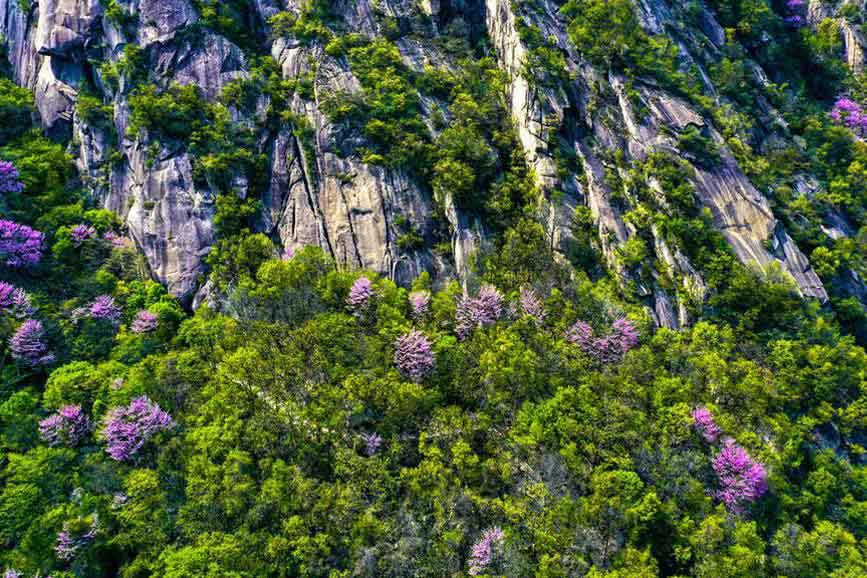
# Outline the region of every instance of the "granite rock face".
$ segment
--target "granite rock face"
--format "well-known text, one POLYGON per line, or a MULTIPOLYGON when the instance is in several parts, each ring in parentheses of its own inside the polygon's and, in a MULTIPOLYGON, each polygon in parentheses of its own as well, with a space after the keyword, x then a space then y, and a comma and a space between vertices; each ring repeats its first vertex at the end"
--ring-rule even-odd
MULTIPOLYGON (((717 145, 721 161, 711 168, 692 161, 691 181, 700 201, 742 262, 761 268, 775 266, 791 277, 803 295, 827 301, 826 289, 774 215, 766 198, 752 185, 712 122, 688 103, 650 83, 627 87, 626 78, 586 65, 569 41, 557 1, 537 0, 533 11, 521 12, 521 3, 508 0, 439 0, 409 1, 337 0, 328 4, 349 31, 372 36, 383 35, 381 16, 402 22, 425 21, 432 35, 459 20, 477 33, 487 34, 494 54, 509 78, 507 100, 520 143, 543 197, 540 216, 552 247, 565 253, 573 238, 575 209, 589 206, 607 267, 625 282, 633 284, 660 325, 677 326, 691 322, 685 302, 703 298, 707 287, 687 257, 656 234, 650 248, 665 272, 642 265, 641 270, 624 266, 617 249, 637 234, 617 202, 606 173, 624 170, 609 161, 615 151, 628 161, 641 161, 654 151, 677 151, 676 135, 692 126, 717 145), (519 24, 535 26, 566 60, 566 82, 540 83, 526 74, 528 50, 519 33, 519 24), (580 169, 567 174, 558 168, 551 143, 559 139, 573 147, 580 169), (597 99, 599 87, 605 87, 606 99, 597 99)), ((33 90, 45 130, 57 135, 70 134, 82 179, 97 200, 123 218, 130 235, 147 258, 154 276, 188 303, 201 285, 205 257, 214 243, 215 188, 196 176, 189 150, 129 132, 129 78, 109 79, 89 62, 99 60, 117 66, 130 44, 139 47, 152 81, 161 89, 176 84, 198 86, 203 97, 214 102, 229 83, 250 76, 247 52, 226 37, 201 25, 201 18, 191 0, 127 0, 118 3, 130 16, 128 23, 107 17, 99 0, 43 0, 24 9, 20 0, 0 0, 0 30, 16 82, 33 90), (89 123, 76 115, 76 97, 84 87, 96 88, 114 109, 108 124, 89 123)), ((436 203, 430 190, 404 171, 365 163, 356 155, 346 154, 340 127, 332 126, 323 109, 327 97, 336 93, 357 94, 361 88, 344 58, 331 57, 320 43, 268 37, 268 18, 281 11, 300 14, 303 3, 297 0, 255 0, 249 29, 262 31, 261 48, 275 59, 284 79, 312 82, 312 98, 290 97, 287 113, 310 129, 302 136, 288 121, 255 130, 258 152, 268 161, 264 188, 255 190, 240 176, 232 185, 238 196, 259 195, 263 208, 258 228, 287 248, 319 244, 343 267, 373 269, 404 284, 423 271, 466 283, 472 275, 472 259, 490 243, 486 225, 478 216, 464 212, 448 197, 436 203), (452 259, 445 260, 432 248, 438 226, 451 234, 452 259), (403 249, 397 241, 406 225, 421 234, 423 246, 403 249)), ((720 51, 726 36, 709 11, 701 10, 698 27, 677 46, 687 61, 698 56, 694 50, 720 51)), ((439 57, 433 45, 405 36, 396 42, 408 67, 418 71, 439 57)), ((841 22, 845 46, 841 54, 855 71, 864 65, 864 36, 860 29, 841 22)), ((638 3, 644 28, 662 32, 674 17, 666 2, 638 3)), ((263 96, 250 113, 230 107, 233 122, 260 128, 270 102, 263 96)), ((834 16, 817 0, 810 5, 810 21, 834 16)), ((778 117, 768 104, 768 118, 778 117)))

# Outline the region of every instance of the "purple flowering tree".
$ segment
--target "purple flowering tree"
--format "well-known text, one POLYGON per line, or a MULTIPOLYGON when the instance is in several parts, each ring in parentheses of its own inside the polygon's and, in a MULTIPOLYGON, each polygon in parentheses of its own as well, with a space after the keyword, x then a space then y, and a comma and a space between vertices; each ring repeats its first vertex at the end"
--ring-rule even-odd
POLYGON ((24 186, 20 179, 19 173, 15 166, 11 163, 6 161, 0 160, 0 195, 9 194, 17 194, 24 190, 24 186))
POLYGON ((429 312, 431 296, 428 291, 414 291, 409 296, 409 301, 411 309, 411 316, 414 321, 418 322, 424 319, 429 312))
POLYGON ((787 16, 784 19, 788 25, 794 28, 800 28, 805 26, 806 22, 805 18, 806 14, 806 3, 802 0, 788 0, 786 3, 786 12, 787 16))
POLYGON ((103 240, 109 243, 112 247, 120 249, 125 247, 129 244, 128 240, 124 238, 112 231, 107 231, 103 236, 103 240))
POLYGON ((285 247, 281 255, 281 260, 286 261, 287 261, 291 260, 294 256, 295 252, 293 248, 289 246, 288 246, 286 247, 285 247))
POLYGON ((107 416, 102 433, 107 442, 106 452, 117 461, 126 461, 131 459, 153 435, 172 426, 173 422, 171 416, 146 396, 135 398, 128 406, 117 407, 111 410, 107 416))
POLYGON ((70 232, 70 237, 76 247, 79 246, 87 240, 96 236, 96 229, 90 225, 80 224, 72 228, 70 232))
POLYGON ((95 513, 90 516, 91 519, 89 523, 85 520, 80 518, 73 523, 65 522, 62 531, 58 533, 57 540, 55 547, 55 553, 58 559, 65 561, 69 561, 73 559, 94 540, 99 530, 99 522, 97 514, 95 513))
POLYGON ((14 569, 6 569, 3 574, 3 578, 22 578, 22 574, 18 571, 14 569))
POLYGON ((435 356, 430 342, 422 332, 414 329, 396 339, 395 344, 394 360, 398 370, 405 377, 415 382, 421 382, 433 369, 435 365, 435 356))
POLYGON ((697 407, 691 413, 694 427, 708 443, 715 443, 722 432, 721 428, 717 425, 711 412, 705 407, 697 407))
POLYGON ((524 315, 530 316, 540 324, 544 323, 547 315, 542 300, 532 288, 525 287, 520 290, 519 300, 521 312, 524 315))
POLYGON ((712 467, 717 477, 719 489, 714 495, 725 504, 729 511, 735 514, 742 514, 749 505, 763 496, 767 490, 767 475, 765 467, 760 463, 753 460, 744 449, 731 439, 727 439, 724 443, 723 447, 713 460, 712 467))
POLYGON ((493 561, 496 547, 502 544, 504 537, 504 532, 498 527, 493 527, 484 532, 479 540, 472 548, 468 573, 473 576, 481 574, 490 566, 493 561))
POLYGON ((848 98, 839 98, 829 114, 830 118, 835 122, 862 134, 867 130, 867 114, 860 104, 848 98))
POLYGON ((115 324, 119 323, 121 318, 122 312, 121 308, 116 304, 115 300, 112 296, 103 294, 99 296, 88 306, 87 311, 88 315, 93 319, 98 320, 105 320, 115 324))
POLYGON ((13 306, 14 295, 17 289, 14 285, 4 281, 0 281, 0 311, 9 311, 13 306))
POLYGON ((27 226, 7 220, 0 220, 0 261, 10 268, 20 268, 36 264, 41 261, 43 241, 44 237, 42 233, 27 226))
POLYGON ((364 442, 365 446, 364 450, 366 455, 370 457, 376 454, 380 447, 383 441, 381 437, 375 432, 373 433, 367 433, 361 434, 362 441, 364 442))
POLYGON ((130 330, 134 333, 139 334, 152 332, 158 328, 158 317, 146 309, 142 309, 137 314, 130 327, 130 330))
POLYGON ((372 282, 367 277, 363 276, 355 280, 350 290, 346 302, 350 309, 357 314, 363 313, 371 306, 374 294, 372 282))
POLYGON ((27 365, 34 366, 50 363, 53 359, 53 356, 47 353, 47 346, 45 342, 43 325, 40 321, 33 319, 28 319, 21 324, 12 337, 9 344, 11 352, 13 358, 27 365))
POLYGON ((502 316, 504 300, 502 294, 494 287, 490 285, 483 285, 475 298, 462 298, 457 305, 456 316, 456 332, 460 340, 466 339, 477 327, 491 326, 502 316))
POLYGON ((633 323, 628 318, 620 318, 613 323, 608 334, 601 337, 596 337, 591 326, 583 321, 579 320, 567 331, 566 340, 579 346, 585 353, 601 363, 612 363, 621 360, 626 353, 637 345, 639 340, 639 334, 633 323))
POLYGON ((60 408, 58 412, 39 422, 39 429, 41 437, 50 447, 65 446, 73 447, 78 444, 83 438, 87 436, 91 428, 90 420, 79 405, 67 405, 60 408))

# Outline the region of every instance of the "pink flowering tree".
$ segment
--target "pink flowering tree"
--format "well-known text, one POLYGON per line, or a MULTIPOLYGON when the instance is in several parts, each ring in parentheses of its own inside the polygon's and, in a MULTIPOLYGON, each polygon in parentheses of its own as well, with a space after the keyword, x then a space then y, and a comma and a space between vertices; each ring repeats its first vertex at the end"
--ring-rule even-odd
POLYGON ((430 308, 431 294, 427 291, 416 291, 409 294, 410 311, 412 319, 416 322, 420 322, 426 317, 429 312, 430 308))
POLYGON ((460 340, 466 339, 476 328, 490 326, 500 319, 503 313, 504 297, 494 286, 484 285, 480 289, 475 298, 462 298, 457 305, 456 316, 456 332, 460 340))
POLYGON ((141 309, 137 314, 130 326, 131 332, 138 334, 149 333, 155 331, 158 326, 158 316, 145 309, 141 309))
POLYGON ((173 421, 170 415, 146 396, 141 396, 133 400, 129 405, 115 408, 110 411, 106 418, 102 433, 107 443, 106 451, 115 461, 127 461, 133 458, 150 438, 157 433, 173 426, 173 421))
POLYGON ((729 438, 724 443, 722 448, 713 460, 712 467, 717 477, 719 490, 714 494, 733 514, 742 514, 749 505, 755 502, 765 494, 768 488, 767 483, 767 473, 765 468, 761 463, 754 461, 742 447, 729 438))
POLYGON ((711 412, 705 407, 697 407, 692 411, 691 416, 693 420, 693 425, 696 430, 708 443, 715 443, 722 432, 721 428, 717 425, 711 412))
POLYGON ((72 228, 70 232, 70 238, 75 246, 79 247, 87 240, 95 237, 97 233, 95 228, 91 226, 83 224, 79 224, 72 228))
POLYGON ((37 264, 41 261, 44 237, 42 233, 27 226, 16 223, 12 221, 0 219, 0 262, 11 268, 21 268, 37 264))
POLYGON ((860 134, 864 134, 867 129, 867 113, 860 104, 848 98, 839 98, 829 114, 830 118, 835 122, 851 129, 860 134))
POLYGON ((40 437, 52 447, 63 446, 72 447, 76 445, 89 434, 91 427, 90 420, 79 405, 67 405, 60 408, 58 412, 39 422, 40 437))
POLYGON ((494 527, 485 531, 477 542, 473 545, 469 562, 469 574, 475 576, 483 573, 494 563, 497 550, 502 544, 505 536, 503 531, 498 527, 494 527))
POLYGON ((620 361, 627 352, 638 344, 639 338, 639 333, 634 324, 628 318, 620 318, 613 323, 608 334, 601 337, 596 336, 592 327, 584 321, 579 320, 567 331, 566 340, 579 346, 582 351, 599 362, 605 364, 620 361))
POLYGON ((374 294, 373 285, 370 279, 364 276, 355 280, 349 292, 346 302, 351 311, 359 315, 367 311, 372 304, 374 294))
POLYGON ((9 345, 13 358, 26 365, 33 366, 43 365, 53 361, 53 356, 48 353, 43 325, 40 321, 33 319, 28 319, 21 324, 11 338, 9 345))
POLYGON ((521 288, 519 298, 520 310, 522 314, 530 317, 540 324, 544 323, 547 315, 543 301, 533 289, 528 287, 521 288))
POLYGON ((24 187, 17 169, 12 163, 6 161, 0 160, 0 195, 15 194, 22 192, 24 187))
POLYGON ((119 324, 122 315, 122 311, 112 296, 103 294, 97 297, 87 308, 87 313, 93 320, 104 320, 114 324, 119 324))
POLYGON ((395 342, 395 351, 394 358, 397 369, 403 376, 415 382, 420 382, 435 368, 435 356, 430 342, 424 334, 417 330, 413 330, 397 338, 395 342))

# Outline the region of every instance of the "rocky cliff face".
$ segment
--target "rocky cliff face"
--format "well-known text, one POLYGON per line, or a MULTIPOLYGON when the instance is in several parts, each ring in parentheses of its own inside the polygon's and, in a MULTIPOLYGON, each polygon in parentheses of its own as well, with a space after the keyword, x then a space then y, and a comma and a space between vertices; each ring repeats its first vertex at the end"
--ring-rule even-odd
MULTIPOLYGON (((565 253, 572 239, 575 207, 589 206, 607 266, 626 283, 634 283, 661 325, 676 326, 690 321, 685 302, 703 298, 705 283, 688 257, 655 234, 651 248, 658 266, 627 267, 617 249, 638 233, 623 213, 623 191, 612 190, 611 172, 627 177, 626 166, 660 150, 679 155, 677 137, 692 126, 719 149, 719 161, 711 166, 686 158, 693 168, 690 178, 698 198, 741 262, 765 267, 774 263, 794 280, 803 295, 825 301, 828 294, 806 258, 776 218, 766 198, 750 182, 712 119, 688 102, 653 83, 634 85, 621 75, 589 66, 569 41, 558 2, 471 1, 337 0, 327 3, 347 31, 369 36, 387 36, 386 23, 422 28, 424 35, 403 35, 395 41, 409 69, 421 72, 426 65, 451 66, 437 47, 437 37, 458 21, 472 34, 486 36, 500 65, 509 75, 507 103, 522 147, 544 198, 540 216, 553 247, 565 253), (567 73, 556 83, 535 82, 521 28, 532 27, 564 58, 567 73), (552 144, 559 141, 574 149, 577 166, 570 171, 558 166, 552 144)), ((230 82, 250 76, 249 53, 201 21, 201 5, 185 0, 127 0, 109 4, 94 0, 0 0, 0 32, 16 82, 33 90, 45 130, 59 138, 70 134, 83 182, 98 201, 121 216, 156 276, 181 298, 190 299, 200 285, 204 259, 214 242, 215 188, 197 178, 189 149, 130 131, 128 46, 138 47, 151 81, 159 87, 194 84, 206 99, 215 101, 230 82), (113 110, 108 122, 96 123, 76 110, 79 94, 95 94, 113 110), (107 78, 104 62, 119 71, 117 79, 107 78)), ((281 36, 269 41, 269 18, 280 12, 301 15, 305 2, 290 0, 259 0, 252 2, 244 27, 255 32, 259 50, 274 57, 284 79, 311 81, 313 95, 290 97, 283 122, 267 123, 268 97, 260 97, 251 111, 230 107, 233 122, 253 128, 258 153, 266 159, 264 186, 255 187, 239 175, 231 185, 237 196, 257 195, 264 205, 258 227, 286 247, 321 245, 342 266, 374 269, 404 283, 423 271, 467 280, 473 255, 486 246, 488 234, 484 221, 446 196, 437 208, 430 188, 404 170, 364 162, 358 155, 346 154, 346 135, 324 114, 324 103, 332 94, 356 95, 362 90, 345 58, 329 55, 322 44, 281 36), (445 220, 454 254, 448 260, 432 249, 435 231, 444 228, 435 215, 445 220), (423 244, 402 248, 398 242, 402 226, 420 233, 423 244), (299 135, 299 118, 309 130, 299 135)), ((701 27, 676 38, 678 51, 705 75, 704 64, 722 50, 726 35, 708 10, 700 11, 701 27)), ((680 12, 678 3, 639 3, 643 28, 657 33, 672 29, 680 12)), ((844 24, 845 59, 855 71, 864 66, 864 37, 859 28, 844 24)), ((778 114, 767 103, 765 138, 787 138, 778 114)), ((818 5, 810 7, 811 19, 834 17, 818 5)), ((423 105, 426 122, 435 107, 423 105)))

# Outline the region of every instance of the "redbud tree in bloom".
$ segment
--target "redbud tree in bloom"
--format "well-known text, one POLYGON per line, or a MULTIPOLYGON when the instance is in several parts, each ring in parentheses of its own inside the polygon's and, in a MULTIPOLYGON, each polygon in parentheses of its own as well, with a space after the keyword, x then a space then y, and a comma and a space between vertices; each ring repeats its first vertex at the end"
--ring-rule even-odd
POLYGON ((521 313, 531 317, 536 320, 540 324, 544 322, 547 315, 542 300, 532 288, 526 287, 521 289, 520 294, 520 303, 521 313))
POLYGON ((347 299, 347 304, 352 311, 356 313, 360 313, 368 309, 371 305, 374 294, 372 282, 366 277, 362 276, 355 281, 350 289, 347 299))
POLYGON ((706 407, 696 407, 691 414, 693 420, 693 424, 696 429, 708 443, 715 443, 722 432, 720 427, 716 424, 712 414, 706 407))
POLYGON ((0 261, 10 268, 21 268, 39 263, 42 257, 43 235, 42 233, 27 226, 16 223, 12 221, 0 219, 0 261))
POLYGON ((106 452, 117 461, 126 461, 134 457, 147 441, 155 434, 171 427, 173 423, 171 416, 146 396, 135 398, 128 406, 117 407, 109 412, 102 433, 107 442, 106 452))
POLYGON ((90 421, 79 405, 67 405, 60 408, 58 412, 39 422, 40 437, 52 447, 63 446, 73 447, 89 434, 91 427, 90 421))
POLYGON ((610 363, 618 361, 631 349, 638 344, 639 334, 633 323, 628 318, 620 318, 612 324, 610 332, 602 337, 596 337, 591 326, 583 321, 579 320, 568 330, 566 337, 567 341, 576 344, 588 355, 602 363, 610 363))
POLYGON ((457 305, 456 316, 456 332, 460 340, 466 339, 478 327, 492 326, 502 316, 504 299, 501 293, 494 287, 490 285, 483 285, 475 298, 462 298, 457 305))
POLYGON ((152 332, 158 328, 158 319, 156 315, 145 309, 141 309, 137 314, 130 327, 130 330, 134 333, 139 334, 152 332))
POLYGON ((55 553, 58 559, 68 561, 73 559, 94 540, 99 530, 99 523, 97 514, 93 513, 89 524, 84 519, 78 519, 73 523, 65 522, 63 526, 63 530, 58 534, 55 546, 55 553))
POLYGON ((418 322, 424 319, 427 315, 429 311, 431 297, 429 291, 416 291, 409 294, 409 299, 411 310, 411 316, 414 321, 418 322))
POLYGON ((11 163, 6 161, 0 160, 0 195, 11 194, 16 194, 23 191, 24 186, 20 179, 19 173, 15 166, 11 163))
POLYGON ((53 360, 53 356, 48 354, 44 336, 44 329, 42 323, 34 319, 28 319, 21 324, 12 337, 9 344, 12 357, 21 362, 33 366, 48 363, 53 360))
POLYGON ((432 371, 435 365, 435 356, 430 342, 424 334, 417 330, 412 330, 406 334, 398 337, 395 343, 395 363, 400 373, 405 377, 415 382, 420 382, 432 371))
POLYGON ((860 104, 848 98, 841 98, 836 101, 832 110, 829 114, 832 120, 842 125, 861 133, 867 130, 867 114, 860 104))
POLYGON ((109 295, 99 295, 88 307, 88 314, 92 319, 101 320, 106 320, 115 323, 119 322, 122 314, 122 310, 116 303, 114 298, 109 295))
POLYGON ((87 240, 94 237, 96 234, 96 230, 94 227, 83 224, 79 224, 72 228, 70 233, 70 237, 76 247, 79 246, 87 240))
POLYGON ((469 563, 469 574, 475 576, 483 573, 491 564, 496 546, 502 544, 504 537, 504 532, 498 527, 488 529, 484 532, 478 542, 473 546, 469 563))
POLYGON ((727 506, 730 512, 737 514, 743 513, 748 506, 759 499, 767 490, 767 474, 763 465, 753 460, 742 447, 729 438, 724 443, 723 447, 713 460, 712 467, 717 477, 719 489, 714 495, 727 506))

